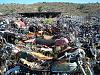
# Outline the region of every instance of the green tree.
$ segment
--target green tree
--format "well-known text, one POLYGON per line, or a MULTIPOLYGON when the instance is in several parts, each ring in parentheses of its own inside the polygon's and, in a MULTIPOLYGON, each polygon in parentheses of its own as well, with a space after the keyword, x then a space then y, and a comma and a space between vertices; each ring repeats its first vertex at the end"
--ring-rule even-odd
POLYGON ((39 6, 38 8, 38 12, 42 12, 42 6, 39 6))

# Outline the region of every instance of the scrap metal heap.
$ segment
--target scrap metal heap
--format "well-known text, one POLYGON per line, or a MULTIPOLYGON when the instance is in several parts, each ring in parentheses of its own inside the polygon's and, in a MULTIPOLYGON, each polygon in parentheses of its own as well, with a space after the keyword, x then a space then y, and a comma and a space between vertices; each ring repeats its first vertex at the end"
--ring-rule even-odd
POLYGON ((2 75, 10 75, 14 74, 19 75, 34 75, 32 74, 39 75, 56 75, 61 74, 59 75, 68 74, 74 74, 79 75, 77 74, 90 75, 99 75, 100 73, 100 27, 99 25, 95 25, 89 21, 80 22, 79 20, 72 17, 64 16, 63 15, 59 16, 46 18, 42 17, 25 17, 20 16, 20 17, 6 15, 0 22, 0 71, 2 75))

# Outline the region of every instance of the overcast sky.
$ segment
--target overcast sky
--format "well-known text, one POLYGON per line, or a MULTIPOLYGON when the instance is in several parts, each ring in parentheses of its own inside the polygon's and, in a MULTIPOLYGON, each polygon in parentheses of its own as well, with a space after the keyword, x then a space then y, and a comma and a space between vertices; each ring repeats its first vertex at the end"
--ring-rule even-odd
POLYGON ((99 2, 100 4, 100 0, 0 0, 1 5, 3 3, 15 3, 26 4, 30 4, 40 2, 63 2, 76 3, 94 3, 99 2))

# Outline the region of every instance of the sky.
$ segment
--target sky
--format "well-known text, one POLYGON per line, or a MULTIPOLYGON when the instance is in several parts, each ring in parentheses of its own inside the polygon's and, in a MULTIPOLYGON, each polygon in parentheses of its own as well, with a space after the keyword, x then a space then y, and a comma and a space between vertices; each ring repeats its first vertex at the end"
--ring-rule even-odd
POLYGON ((100 4, 100 0, 0 0, 1 5, 3 3, 7 4, 5 3, 14 3, 27 4, 31 4, 41 2, 63 2, 76 3, 94 3, 99 2, 100 4))

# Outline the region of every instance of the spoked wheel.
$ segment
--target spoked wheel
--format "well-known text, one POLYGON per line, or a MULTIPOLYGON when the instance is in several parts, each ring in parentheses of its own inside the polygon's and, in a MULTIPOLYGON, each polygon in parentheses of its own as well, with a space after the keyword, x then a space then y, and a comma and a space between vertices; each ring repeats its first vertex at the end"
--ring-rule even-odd
POLYGON ((40 71, 33 69, 35 70, 32 70, 29 68, 25 66, 15 66, 15 67, 5 71, 3 74, 4 75, 48 75, 47 72, 40 71))
POLYGON ((89 65, 84 65, 86 66, 80 66, 81 71, 81 75, 94 75, 93 72, 93 71, 89 65))
POLYGON ((4 71, 3 75, 24 75, 29 74, 30 75, 30 70, 28 68, 21 66, 16 66, 14 67, 9 69, 5 71, 4 71))

